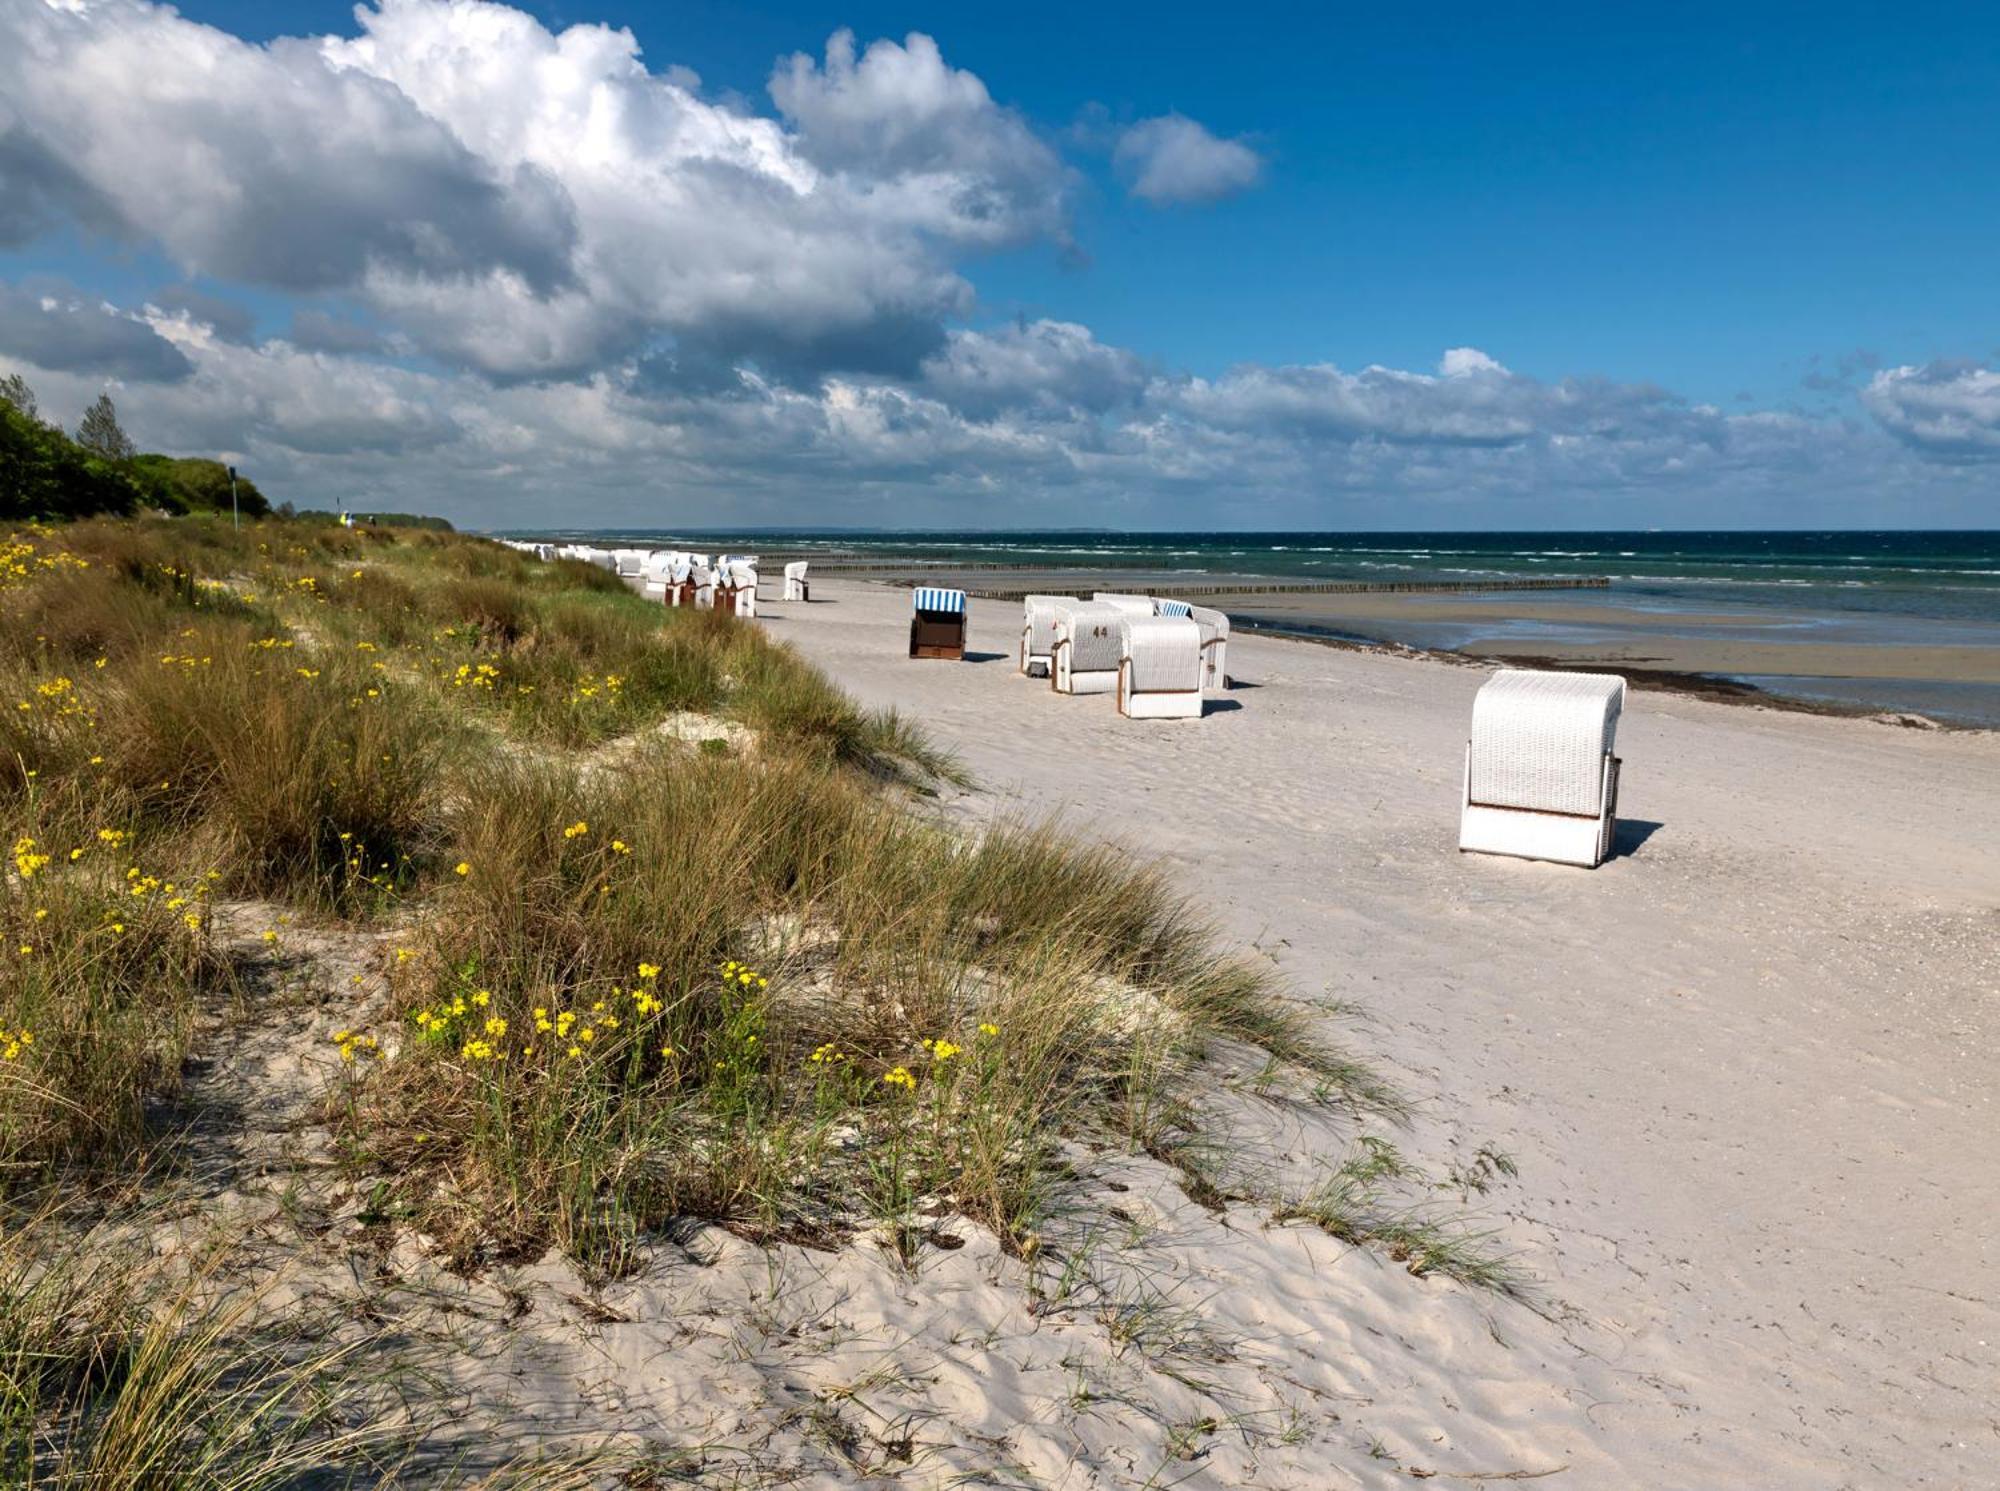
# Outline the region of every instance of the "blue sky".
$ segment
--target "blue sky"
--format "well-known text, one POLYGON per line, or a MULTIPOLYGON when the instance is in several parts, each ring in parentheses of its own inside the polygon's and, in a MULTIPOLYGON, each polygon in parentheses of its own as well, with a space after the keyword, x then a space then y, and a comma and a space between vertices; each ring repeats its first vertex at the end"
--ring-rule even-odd
MULTIPOLYGON (((956 180, 986 174, 1001 226, 924 224, 899 268, 865 274, 859 296, 935 269, 965 290, 932 289, 803 352, 783 327, 737 339, 677 310, 670 276, 632 293, 686 388, 696 343, 731 378, 785 361, 787 388, 812 392, 815 379, 890 378, 865 398, 898 400, 890 430, 926 420, 928 447, 762 459, 803 434, 712 410, 690 479, 751 490, 746 516, 817 516, 807 473, 820 468, 938 520, 1003 487, 1049 518, 1103 481, 1132 521, 1187 521, 1207 479, 1238 521, 1439 521, 1577 521, 1607 489, 1647 523, 1713 520, 1754 502, 1756 521, 2000 521, 1989 454, 2000 453, 2000 273, 2000 21, 1988 7, 1913 4, 1681 5, 1628 14, 1600 6, 1232 7, 1021 5, 962 10, 904 5, 587 4, 517 6, 551 34, 575 23, 629 27, 654 78, 692 68, 704 108, 778 123, 800 156, 876 203, 913 189, 909 160, 882 143, 887 94, 789 110, 769 86, 779 59, 806 52, 823 102, 833 99, 827 38, 935 37, 945 75, 974 74, 991 107, 951 122, 956 180), (901 338, 976 360, 1019 352, 962 340, 1054 323, 1088 329, 1088 359, 1131 358, 1119 393, 1078 395, 1054 444, 1046 391, 1011 385, 1018 409, 956 403, 891 345, 901 338), (1254 180, 1166 201, 1135 195, 1126 131, 1176 114, 1254 162, 1254 180), (1452 347, 1483 353, 1470 384, 1353 383, 1374 366, 1431 379, 1452 347), (1743 422, 1631 417, 1647 392, 1743 422), (994 453, 1033 443, 1055 466, 994 470, 994 453), (1338 466, 1339 481, 1307 501, 1300 476, 1338 466), (733 476, 716 431, 733 431, 744 470, 733 476)), ((600 335, 574 357, 491 346, 421 301, 439 282, 295 284, 268 256, 252 266, 115 192, 119 225, 58 211, 0 245, 0 284, 71 286, 134 315, 165 287, 191 286, 253 313, 253 338, 284 337, 299 305, 390 335, 371 365, 431 377, 449 412, 403 420, 432 451, 485 379, 507 400, 647 362, 643 347, 600 335)), ((181 15, 245 43, 358 31, 347 5, 190 0, 181 15)), ((203 426, 298 473, 355 453, 284 445, 280 432, 203 426)), ((392 64, 368 64, 467 141, 475 132, 392 64)), ((137 25, 137 0, 92 0, 96 32, 137 25)), ((193 350, 185 383, 228 379, 193 350)), ((576 252, 592 258, 595 228, 581 205, 576 252)), ((570 201, 588 203, 590 186, 556 168, 570 201)), ((45 369, 58 390, 92 369, 45 369)))

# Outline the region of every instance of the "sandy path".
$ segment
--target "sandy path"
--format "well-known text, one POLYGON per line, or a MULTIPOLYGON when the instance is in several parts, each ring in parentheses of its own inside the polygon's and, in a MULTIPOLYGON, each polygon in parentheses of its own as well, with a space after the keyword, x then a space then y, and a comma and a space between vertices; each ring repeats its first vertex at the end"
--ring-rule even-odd
MULTIPOLYGON (((1993 1220, 2000 1215, 2000 735, 1934 733, 1648 694, 1634 698, 1620 734, 1627 853, 1594 873, 1455 853, 1460 754, 1478 668, 1249 637, 1231 642, 1231 671, 1244 682, 1197 724, 1123 722, 1108 699, 1060 699, 1012 670, 1016 607, 974 603, 975 665, 907 661, 903 593, 826 580, 811 607, 770 605, 767 622, 868 703, 901 706, 961 753, 983 789, 961 807, 972 813, 1051 813, 1187 864, 1229 929, 1270 949, 1303 993, 1340 996, 1376 1015, 1361 1040, 1425 1102, 1410 1144, 1440 1156, 1492 1140, 1518 1160, 1521 1178, 1487 1204, 1551 1295, 1578 1313, 1559 1338, 1527 1312, 1503 1305, 1496 1329, 1524 1345, 1475 1352, 1420 1287, 1409 1292, 1407 1332, 1439 1372, 1412 1389, 1511 1436, 1523 1463, 1542 1447, 1573 1466, 1564 1485, 2000 1486, 2000 1294, 1993 1220), (1533 1428, 1551 1390, 1567 1410, 1533 1428)), ((1365 1385, 1385 1411, 1398 1383, 1365 1385)))

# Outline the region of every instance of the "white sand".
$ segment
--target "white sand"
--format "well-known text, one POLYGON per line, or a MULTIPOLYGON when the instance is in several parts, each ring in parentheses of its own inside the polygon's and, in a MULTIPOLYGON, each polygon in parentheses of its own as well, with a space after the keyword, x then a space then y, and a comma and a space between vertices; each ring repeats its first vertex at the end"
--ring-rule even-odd
MULTIPOLYGON (((231 1043, 193 1082, 193 1106, 258 1122, 197 1143, 192 1233, 249 1231, 286 1273, 282 1300, 334 1305, 371 1346, 452 1394, 431 1449, 480 1469, 515 1455, 597 1449, 668 1454, 677 1475, 711 1486, 1378 1489, 1522 1479, 1575 1488, 2000 1486, 2000 1302, 1992 1243, 2000 1205, 1994 1093, 2000 1082, 2000 739, 1644 695, 1632 698, 1620 737, 1631 852, 1594 872, 1456 854, 1460 751, 1481 668, 1253 637, 1230 643, 1237 688, 1198 722, 1127 723, 1108 698, 1064 699, 1012 670, 1015 607, 974 603, 975 663, 909 662, 904 593, 821 579, 812 606, 769 605, 768 622, 868 703, 900 705, 961 753, 981 785, 944 806, 969 822, 1046 814, 1176 861, 1226 929, 1268 951, 1303 996, 1348 1000, 1368 1018, 1327 1022, 1419 1100, 1407 1129, 1371 1124, 1439 1172, 1493 1144, 1520 1166, 1483 1196, 1436 1198, 1497 1231, 1540 1285, 1538 1309, 1404 1268, 1249 1202, 1207 1211, 1155 1159, 1075 1149, 1077 1180, 1033 1269, 958 1222, 959 1249, 926 1249, 914 1280, 866 1239, 835 1253, 757 1248, 710 1226, 647 1246, 626 1278, 592 1281, 558 1258, 459 1277, 417 1236, 366 1230, 368 1196, 329 1168, 318 1087, 337 1067, 327 1034, 379 1014, 390 936, 288 929, 273 975, 314 995, 306 1017, 231 1043)), ((1358 1128, 1350 1115, 1258 1097, 1255 1054, 1236 1051, 1199 1074, 1236 1167, 1278 1191, 1302 1191, 1349 1150, 1358 1128)), ((242 906, 224 929, 256 950, 273 909, 242 906)))
MULTIPOLYGON (((798 1374, 858 1375, 893 1352, 914 1380, 870 1387, 857 1419, 913 1413, 928 1450, 910 1482, 943 1485, 947 1465, 993 1477, 978 1484, 1405 1485, 1414 1471, 1457 1482, 1566 1467, 1548 1483, 1581 1487, 2000 1486, 2000 1149, 2000 736, 1911 730, 1650 694, 1633 696, 1620 735, 1628 853, 1594 872, 1456 854, 1456 806, 1475 667, 1239 636, 1229 650, 1238 687, 1198 722, 1124 722, 1108 698, 1064 699, 1013 671, 1017 607, 974 602, 971 663, 908 661, 904 592, 820 579, 812 606, 767 606, 767 622, 868 704, 900 706, 964 756, 981 789, 951 805, 966 817, 1048 814, 1179 862, 1226 928, 1272 953, 1301 994, 1338 996, 1374 1017, 1348 1036, 1422 1101, 1402 1144, 1438 1164, 1495 1143, 1521 1171, 1472 1204, 1541 1281, 1550 1316, 1400 1269, 1301 1226, 1268 1228, 1249 1206, 1216 1217, 1188 1204, 1152 1162, 1100 1156, 1095 1173, 1129 1185, 1130 1226, 1100 1249, 1112 1287, 1175 1301, 1167 1346, 1120 1351, 1101 1303, 1032 1318, 1013 1266, 977 1240, 904 1287, 867 1258, 788 1255, 773 1267, 823 1272, 819 1293, 781 1290, 785 1310, 842 1340, 798 1374), (1180 1462, 1173 1425, 1218 1419, 1180 1462)), ((1237 1141, 1274 1175, 1305 1177, 1349 1137, 1316 1117, 1279 1121, 1244 1099, 1237 1141)), ((716 1411, 756 1376, 739 1361, 698 1397, 716 1411)))

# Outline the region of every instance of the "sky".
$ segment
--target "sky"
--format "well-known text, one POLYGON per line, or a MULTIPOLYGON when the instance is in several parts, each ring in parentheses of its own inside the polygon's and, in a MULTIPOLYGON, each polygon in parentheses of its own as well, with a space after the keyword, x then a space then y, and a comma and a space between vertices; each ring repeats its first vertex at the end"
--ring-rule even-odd
POLYGON ((1275 529, 2000 526, 2000 13, 1977 5, 1897 4, 1258 6, 1016 4, 994 7, 564 0, 560 5, 378 0, 373 4, 0 0, 0 357, 65 424, 106 389, 142 447, 225 457, 297 505, 431 510, 473 527, 774 524, 1275 529))

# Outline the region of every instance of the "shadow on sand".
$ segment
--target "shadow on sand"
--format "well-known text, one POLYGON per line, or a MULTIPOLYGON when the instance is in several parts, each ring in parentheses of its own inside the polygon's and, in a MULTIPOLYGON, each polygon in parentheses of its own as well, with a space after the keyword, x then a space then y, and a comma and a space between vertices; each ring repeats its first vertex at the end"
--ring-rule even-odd
POLYGON ((1622 818, 1617 820, 1609 859, 1617 859, 1632 855, 1665 825, 1656 821, 1622 818))

